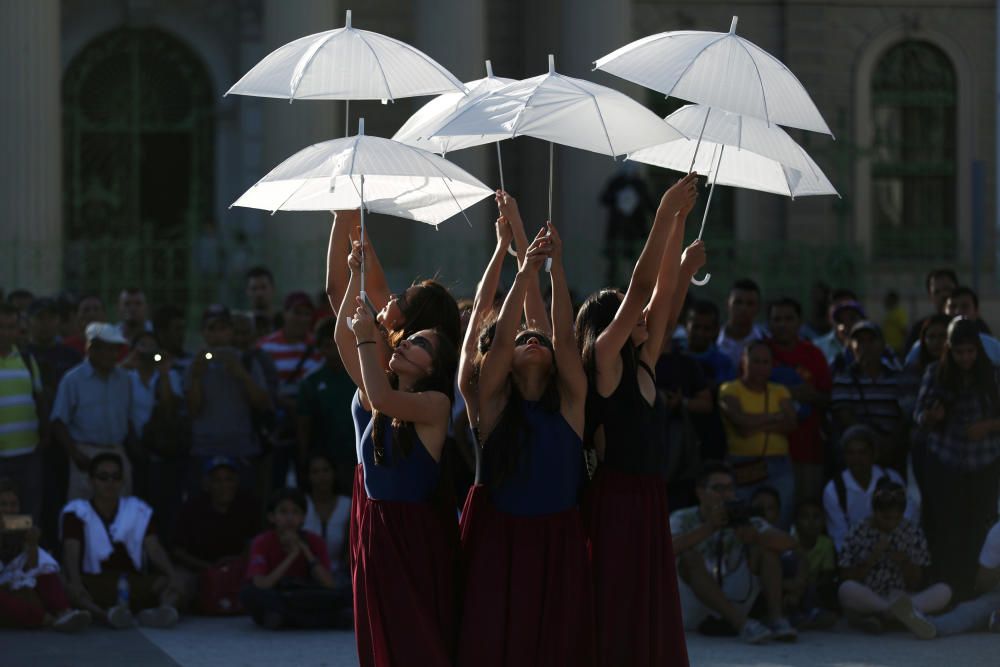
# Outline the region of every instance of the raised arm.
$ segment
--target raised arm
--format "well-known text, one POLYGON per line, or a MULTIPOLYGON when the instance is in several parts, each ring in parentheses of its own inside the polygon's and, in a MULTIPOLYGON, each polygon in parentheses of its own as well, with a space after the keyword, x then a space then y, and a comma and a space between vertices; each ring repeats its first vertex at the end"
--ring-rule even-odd
POLYGON ((661 353, 664 339, 672 333, 668 330, 673 301, 677 291, 681 257, 681 246, 684 234, 686 217, 691 208, 682 208, 678 213, 669 231, 661 260, 659 265, 656 282, 652 296, 646 308, 646 325, 648 336, 640 351, 640 357, 649 367, 655 367, 661 353))
POLYGON ((350 233, 358 223, 360 216, 359 210, 343 210, 334 212, 334 218, 329 237, 326 265, 326 294, 336 317, 339 312, 349 280, 349 272, 342 259, 344 252, 349 252, 351 245, 349 237, 350 233))
POLYGON ((511 224, 501 216, 496 222, 497 243, 492 256, 477 287, 472 311, 461 350, 458 374, 458 387, 466 403, 470 425, 478 425, 478 398, 473 378, 474 362, 478 349, 479 333, 485 318, 492 309, 503 266, 503 262, 512 237, 511 224))
POLYGON ((334 337, 343 366, 357 387, 363 391, 363 381, 359 359, 359 353, 355 346, 356 338, 349 328, 348 323, 354 311, 356 301, 360 293, 360 246, 353 243, 348 260, 349 274, 349 280, 343 295, 342 302, 338 306, 334 337))
POLYGON ((550 221, 547 225, 550 251, 552 262, 550 273, 552 301, 551 312, 553 353, 558 374, 560 391, 563 401, 562 412, 582 436, 584 425, 584 410, 587 392, 587 378, 575 339, 573 308, 564 269, 561 237, 550 221))
MULTIPOLYGON (((530 243, 519 210, 516 199, 505 191, 499 191, 496 198, 499 212, 510 224, 513 234, 513 238, 519 266, 523 263, 527 249, 530 243)), ((548 331, 550 327, 543 298, 542 298, 538 273, 534 271, 528 284, 524 305, 524 313, 528 326, 548 331)))
POLYGON ((601 333, 595 345, 595 357, 598 380, 598 391, 605 395, 613 391, 621 372, 620 351, 630 336, 635 324, 639 319, 655 288, 658 270, 668 236, 680 212, 690 205, 697 192, 697 176, 693 173, 686 176, 671 187, 662 197, 649 235, 635 266, 625 297, 610 325, 601 333))

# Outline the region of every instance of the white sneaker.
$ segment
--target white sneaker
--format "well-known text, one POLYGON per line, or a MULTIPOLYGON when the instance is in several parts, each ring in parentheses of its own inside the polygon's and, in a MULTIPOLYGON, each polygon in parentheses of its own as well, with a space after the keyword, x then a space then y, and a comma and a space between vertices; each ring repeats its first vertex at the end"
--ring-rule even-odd
POLYGON ((81 631, 86 628, 91 624, 91 615, 87 610, 71 609, 66 611, 53 622, 52 630, 65 633, 75 633, 81 631))
POLYGON ((761 644, 772 638, 773 634, 771 630, 763 624, 753 619, 748 619, 740 631, 740 638, 744 643, 753 644, 761 644))
POLYGON ((178 621, 179 615, 176 609, 171 606, 164 605, 159 607, 142 610, 138 615, 138 620, 141 625, 153 628, 172 628, 178 621))
POLYGON ((929 619, 913 606, 911 599, 906 595, 900 595, 890 606, 890 613, 917 637, 921 639, 933 639, 936 635, 936 629, 929 619))
POLYGON ((123 605, 116 605, 107 611, 107 619, 112 628, 119 629, 130 628, 133 624, 133 617, 128 607, 123 605))
POLYGON ((782 617, 768 625, 772 633, 771 638, 778 641, 793 642, 797 640, 797 631, 786 618, 782 617))

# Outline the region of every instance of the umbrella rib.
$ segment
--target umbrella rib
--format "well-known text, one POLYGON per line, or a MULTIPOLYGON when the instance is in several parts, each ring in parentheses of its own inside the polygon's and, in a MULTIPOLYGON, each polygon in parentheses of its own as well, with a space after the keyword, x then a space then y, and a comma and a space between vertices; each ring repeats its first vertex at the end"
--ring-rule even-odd
POLYGON ((342 33, 338 31, 331 31, 337 34, 330 34, 322 40, 319 44, 312 47, 312 52, 308 57, 302 66, 300 75, 297 81, 296 80, 291 91, 290 100, 294 100, 298 88, 305 75, 305 70, 310 64, 322 48, 332 39, 342 33))
POLYGON ((682 72, 676 79, 670 90, 666 92, 666 96, 668 97, 672 96, 673 91, 701 55, 701 54, 727 37, 728 33, 724 34, 718 39, 706 45, 692 57, 682 72))
POLYGON ((769 116, 766 93, 763 83, 763 80, 760 74, 756 61, 753 56, 740 39, 737 38, 737 42, 740 46, 747 54, 753 65, 757 76, 759 85, 761 89, 762 101, 764 108, 765 118, 769 124, 772 122, 769 116))
POLYGON ((443 183, 459 210, 467 220, 471 227, 471 223, 465 214, 464 210, 452 191, 447 181, 452 179, 446 174, 431 160, 419 149, 412 149, 415 154, 426 161, 436 170, 440 173, 443 179, 443 183))
POLYGON ((372 54, 382 76, 385 87, 388 94, 388 99, 394 102, 389 83, 381 63, 374 49, 365 38, 362 31, 357 31, 359 37, 372 54))
POLYGON ((613 159, 616 155, 610 135, 606 126, 600 106, 595 95, 589 91, 588 91, 568 77, 563 77, 566 81, 591 98, 597 112, 598 117, 600 121, 611 152, 613 159))

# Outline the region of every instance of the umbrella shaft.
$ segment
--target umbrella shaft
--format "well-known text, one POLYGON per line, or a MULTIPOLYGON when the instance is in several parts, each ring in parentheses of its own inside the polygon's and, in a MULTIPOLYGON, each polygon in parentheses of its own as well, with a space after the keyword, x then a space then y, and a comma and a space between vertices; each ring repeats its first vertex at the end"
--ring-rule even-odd
POLYGON ((712 107, 707 107, 705 116, 701 130, 697 141, 696 146, 688 172, 691 173, 695 165, 696 159, 704 133, 710 113, 712 107))
POLYGON ((349 136, 350 132, 349 131, 350 117, 349 112, 350 104, 350 100, 346 100, 345 105, 345 137, 349 136))
POLYGON ((549 177, 548 200, 548 221, 552 222, 553 194, 554 172, 554 146, 553 142, 550 142, 549 147, 549 177))
POLYGON ((501 150, 500 142, 498 141, 496 144, 497 156, 498 162, 499 178, 502 191, 506 192, 504 181, 503 168, 501 150))
POLYGON ((713 176, 708 199, 707 199, 699 232, 697 239, 701 240, 703 234, 715 187, 721 167, 722 158, 724 153, 725 145, 723 144, 720 149, 718 162, 715 168, 715 172, 713 176))

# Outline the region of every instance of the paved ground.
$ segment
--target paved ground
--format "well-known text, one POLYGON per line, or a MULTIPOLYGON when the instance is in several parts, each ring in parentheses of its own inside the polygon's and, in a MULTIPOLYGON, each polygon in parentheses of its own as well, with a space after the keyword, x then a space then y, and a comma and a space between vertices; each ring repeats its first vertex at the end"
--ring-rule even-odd
MULTIPOLYGON (((127 667, 217 667, 221 665, 241 667, 354 667, 357 663, 352 634, 341 632, 268 632, 256 629, 247 618, 225 619, 187 618, 175 629, 166 631, 144 630, 114 631, 95 627, 78 636, 65 636, 47 632, 22 632, 0 631, 0 667, 84 667, 113 665, 127 667)), ((689 636, 689 651, 692 665, 720 667, 757 665, 763 667, 954 667, 1000 666, 1000 639, 995 635, 979 634, 923 643, 901 633, 874 638, 839 629, 829 632, 805 633, 796 645, 778 644, 755 647, 745 646, 733 639, 713 639, 689 636)))

